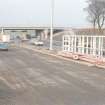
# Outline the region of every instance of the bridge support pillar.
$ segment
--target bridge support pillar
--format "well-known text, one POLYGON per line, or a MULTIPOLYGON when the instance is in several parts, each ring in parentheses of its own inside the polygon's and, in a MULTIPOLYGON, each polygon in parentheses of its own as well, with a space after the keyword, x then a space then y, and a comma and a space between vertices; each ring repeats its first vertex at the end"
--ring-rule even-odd
POLYGON ((45 39, 49 38, 48 37, 48 32, 49 32, 47 28, 46 30, 44 30, 45 39))
POLYGON ((41 32, 41 39, 44 40, 48 39, 48 29, 47 29, 41 32))

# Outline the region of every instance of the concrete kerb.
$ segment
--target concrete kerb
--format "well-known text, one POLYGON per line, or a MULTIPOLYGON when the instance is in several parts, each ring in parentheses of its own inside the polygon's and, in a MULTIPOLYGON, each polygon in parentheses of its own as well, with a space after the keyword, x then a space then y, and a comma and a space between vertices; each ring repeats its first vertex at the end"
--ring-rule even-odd
POLYGON ((26 45, 21 45, 22 48, 24 48, 35 51, 36 52, 46 55, 52 56, 63 60, 74 62, 78 64, 86 65, 87 66, 94 66, 96 65, 83 61, 78 60, 80 61, 76 60, 75 60, 63 57, 53 53, 50 53, 52 52, 44 49, 36 49, 26 45))
POLYGON ((95 66, 99 68, 101 68, 105 69, 105 66, 104 65, 100 65, 96 64, 95 66))

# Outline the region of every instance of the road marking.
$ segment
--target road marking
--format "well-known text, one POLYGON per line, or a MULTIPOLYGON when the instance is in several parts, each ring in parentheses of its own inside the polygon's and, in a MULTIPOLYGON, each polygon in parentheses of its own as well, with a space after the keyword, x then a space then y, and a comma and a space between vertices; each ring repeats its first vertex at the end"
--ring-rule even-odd
POLYGON ((41 85, 54 86, 58 86, 58 83, 53 80, 53 79, 42 76, 39 78, 36 79, 38 80, 43 84, 41 85))

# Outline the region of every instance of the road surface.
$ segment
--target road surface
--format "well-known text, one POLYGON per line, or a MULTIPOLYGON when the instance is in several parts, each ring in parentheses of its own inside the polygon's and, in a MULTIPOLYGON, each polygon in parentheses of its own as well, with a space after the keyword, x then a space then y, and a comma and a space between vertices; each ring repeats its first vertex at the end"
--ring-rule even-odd
POLYGON ((0 52, 0 105, 105 105, 105 70, 94 67, 91 67, 84 65, 77 64, 73 62, 69 62, 61 60, 56 58, 52 58, 51 56, 45 55, 40 54, 30 50, 18 48, 12 48, 7 52, 0 52))
MULTIPOLYGON (((53 40, 53 50, 61 51, 62 49, 62 41, 59 41, 53 40)), ((44 46, 42 47, 49 48, 50 42, 50 40, 45 40, 44 42, 44 46)))

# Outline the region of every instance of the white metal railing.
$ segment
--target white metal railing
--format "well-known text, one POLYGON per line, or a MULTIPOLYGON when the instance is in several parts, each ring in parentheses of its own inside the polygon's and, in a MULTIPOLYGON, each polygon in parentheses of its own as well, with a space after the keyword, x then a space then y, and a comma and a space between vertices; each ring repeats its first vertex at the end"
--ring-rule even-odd
POLYGON ((90 35, 64 35, 63 37, 62 50, 68 52, 74 53, 83 54, 91 55, 99 57, 104 57, 105 55, 105 36, 94 35, 88 36, 90 35))

